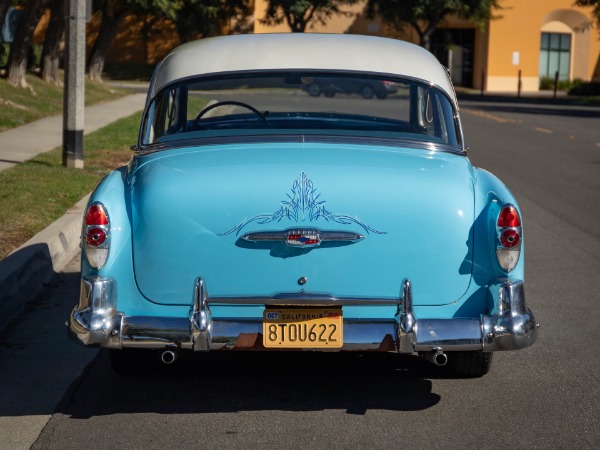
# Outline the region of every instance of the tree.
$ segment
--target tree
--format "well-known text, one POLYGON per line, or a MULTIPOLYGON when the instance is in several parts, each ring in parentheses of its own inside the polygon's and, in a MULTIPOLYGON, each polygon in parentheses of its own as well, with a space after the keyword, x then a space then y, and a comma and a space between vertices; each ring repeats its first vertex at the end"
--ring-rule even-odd
POLYGON ((305 32, 308 26, 312 26, 316 23, 321 24, 325 24, 329 19, 335 15, 349 16, 353 14, 342 10, 342 7, 356 4, 359 0, 269 0, 264 18, 260 19, 261 23, 270 26, 281 24, 285 22, 293 32, 305 32))
POLYGON ((592 14, 595 16, 596 20, 596 25, 599 29, 600 27, 600 0, 576 0, 574 4, 574 5, 582 7, 593 7, 593 9, 592 14))
POLYGON ((30 0, 26 5, 14 38, 11 48, 8 69, 8 80, 13 86, 30 87, 25 79, 28 57, 28 52, 35 29, 40 19, 50 0, 30 0))
POLYGON ((100 12, 101 22, 98 35, 92 47, 87 63, 87 69, 89 80, 101 81, 106 55, 118 28, 125 17, 130 14, 139 15, 152 14, 158 16, 168 15, 173 9, 172 1, 164 0, 96 0, 94 9, 100 12))
POLYGON ((483 28, 492 17, 493 9, 500 9, 500 0, 368 0, 367 7, 367 13, 369 17, 379 16, 383 22, 395 28, 400 29, 407 25, 412 27, 419 36, 419 44, 429 50, 431 37, 434 31, 447 16, 455 14, 461 18, 468 20, 483 28))
POLYGON ((105 0, 101 2, 100 9, 101 21, 98 35, 95 40, 89 55, 87 63, 87 72, 90 80, 101 81, 103 72, 106 54, 119 25, 126 15, 128 11, 129 2, 125 1, 111 0, 105 0))
POLYGON ((174 11, 172 18, 175 23, 177 32, 181 43, 185 43, 194 39, 222 34, 248 32, 249 23, 247 19, 251 13, 252 0, 180 0, 173 3, 174 11))
MULTIPOLYGON (((0 1, 0 29, 1 29, 4 23, 8 10, 11 5, 11 1, 5 0, 7 1, 0 1)), ((3 43, 0 38, 0 59, 4 59, 4 53, 6 49, 3 43)))
POLYGON ((64 31, 65 26, 64 9, 64 0, 51 0, 50 9, 51 7, 51 18, 45 36, 42 54, 42 78, 46 81, 61 86, 62 83, 58 75, 60 52, 60 45, 64 31))
POLYGON ((9 7, 11 6, 11 2, 7 0, 5 1, 0 2, 0 28, 3 26, 4 20, 9 7))
POLYGON ((147 35, 152 24, 157 18, 163 17, 173 20, 181 42, 186 42, 192 39, 226 33, 247 31, 247 18, 250 14, 251 0, 177 0, 173 1, 163 0, 97 0, 96 9, 100 11, 101 19, 100 29, 89 56, 87 65, 88 77, 92 80, 101 81, 105 58, 113 38, 120 24, 125 17, 130 14, 145 16, 142 32, 147 35))

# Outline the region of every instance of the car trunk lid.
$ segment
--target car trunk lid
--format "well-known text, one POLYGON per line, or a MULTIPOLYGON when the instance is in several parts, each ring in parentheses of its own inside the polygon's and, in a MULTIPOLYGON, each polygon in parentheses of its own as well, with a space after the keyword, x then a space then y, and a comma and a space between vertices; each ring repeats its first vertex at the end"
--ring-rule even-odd
POLYGON ((462 296, 471 281, 472 224, 474 220, 472 166, 464 156, 418 149, 335 144, 287 143, 195 147, 166 151, 138 158, 130 176, 134 267, 138 288, 149 301, 164 304, 187 304, 191 302, 196 277, 203 276, 210 297, 273 296, 284 294, 322 294, 340 298, 399 298, 403 278, 412 279, 415 305, 437 305, 450 303, 462 296), (355 239, 308 242, 315 232, 325 236, 348 233, 361 236, 355 239), (260 233, 279 235, 279 239, 248 239, 260 233))

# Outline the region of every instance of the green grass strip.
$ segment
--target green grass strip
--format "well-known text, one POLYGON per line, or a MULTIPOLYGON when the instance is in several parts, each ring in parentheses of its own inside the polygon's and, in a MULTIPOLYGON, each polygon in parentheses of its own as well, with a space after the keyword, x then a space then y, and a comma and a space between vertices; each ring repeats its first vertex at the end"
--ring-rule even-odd
MULTIPOLYGON (((61 113, 63 106, 63 88, 46 82, 36 76, 29 75, 25 78, 33 90, 13 87, 6 79, 0 79, 0 131, 17 127, 44 117, 61 113)), ((116 88, 108 84, 86 80, 85 87, 85 104, 90 105, 119 98, 131 92, 116 88)))
POLYGON ((62 166, 62 149, 59 148, 43 154, 9 169, 0 172, 0 260, 11 252, 61 216, 70 208, 94 188, 103 177, 111 170, 127 163, 133 154, 129 147, 136 142, 141 116, 141 112, 117 121, 84 137, 84 170, 69 169, 62 166))

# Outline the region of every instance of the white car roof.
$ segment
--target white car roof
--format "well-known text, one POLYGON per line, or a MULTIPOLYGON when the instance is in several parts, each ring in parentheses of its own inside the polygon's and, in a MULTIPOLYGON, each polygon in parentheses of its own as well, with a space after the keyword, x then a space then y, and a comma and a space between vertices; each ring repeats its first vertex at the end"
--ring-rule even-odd
POLYGON ((446 71, 432 54, 419 46, 403 41, 372 36, 340 34, 291 33, 257 34, 235 35, 202 39, 184 44, 171 51, 158 66, 153 76, 148 95, 148 101, 164 86, 174 81, 197 75, 256 70, 301 69, 332 70, 342 70, 399 75, 420 79, 439 86, 456 103, 455 93, 446 71))

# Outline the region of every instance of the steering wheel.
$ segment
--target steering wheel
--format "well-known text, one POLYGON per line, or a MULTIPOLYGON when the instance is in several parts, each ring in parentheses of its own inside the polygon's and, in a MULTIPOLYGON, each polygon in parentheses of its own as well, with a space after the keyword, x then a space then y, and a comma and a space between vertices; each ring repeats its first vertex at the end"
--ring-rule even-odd
POLYGON ((223 106, 231 105, 236 106, 242 107, 249 110, 255 114, 258 118, 260 120, 264 123, 267 128, 271 128, 266 118, 262 113, 252 106, 242 102, 236 101, 221 101, 212 104, 206 107, 199 112, 194 121, 194 126, 204 126, 200 124, 200 120, 205 114, 214 109, 223 106))

